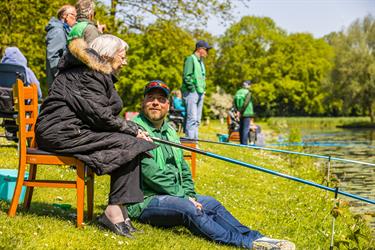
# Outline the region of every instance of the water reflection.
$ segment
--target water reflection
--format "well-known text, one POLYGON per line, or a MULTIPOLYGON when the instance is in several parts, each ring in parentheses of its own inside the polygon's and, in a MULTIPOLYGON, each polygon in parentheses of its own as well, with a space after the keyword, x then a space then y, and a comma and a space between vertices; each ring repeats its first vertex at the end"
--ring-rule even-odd
MULTIPOLYGON (((327 155, 348 159, 362 161, 371 163, 375 163, 375 129, 336 129, 331 131, 315 130, 301 130, 304 146, 303 152, 327 155)), ((333 161, 331 165, 332 173, 336 175, 340 181, 340 188, 345 191, 371 199, 375 201, 375 167, 367 166, 358 164, 333 161)), ((351 200, 351 206, 354 213, 367 214, 372 214, 371 227, 375 230, 375 206, 361 201, 351 200)))

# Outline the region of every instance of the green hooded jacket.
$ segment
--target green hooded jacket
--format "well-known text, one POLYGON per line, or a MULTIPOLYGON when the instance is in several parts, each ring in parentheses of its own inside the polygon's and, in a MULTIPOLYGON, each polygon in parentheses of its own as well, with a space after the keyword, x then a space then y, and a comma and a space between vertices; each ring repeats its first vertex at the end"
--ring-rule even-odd
MULTIPOLYGON (((154 195, 169 195, 188 199, 189 197, 196 198, 191 172, 189 167, 183 158, 183 154, 182 150, 165 144, 160 143, 158 148, 151 151, 153 158, 144 158, 141 162, 142 184, 141 188, 144 193, 144 201, 136 204, 127 205, 129 216, 132 218, 138 218, 142 212, 144 208, 146 208, 154 195)), ((165 121, 160 129, 154 128, 151 122, 142 114, 140 114, 132 120, 140 125, 144 130, 148 132, 150 136, 179 143, 179 138, 175 130, 165 121)))
MULTIPOLYGON (((245 102, 247 94, 251 91, 246 88, 240 88, 236 93, 234 97, 234 104, 237 110, 240 111, 241 111, 245 102)), ((254 116, 252 97, 244 111, 241 115, 243 117, 250 117, 254 116)))
POLYGON ((189 92, 196 92, 200 94, 204 93, 206 88, 206 84, 205 79, 206 73, 204 64, 202 59, 200 59, 194 54, 191 55, 187 57, 186 58, 184 64, 183 77, 183 81, 181 89, 182 93, 189 92))

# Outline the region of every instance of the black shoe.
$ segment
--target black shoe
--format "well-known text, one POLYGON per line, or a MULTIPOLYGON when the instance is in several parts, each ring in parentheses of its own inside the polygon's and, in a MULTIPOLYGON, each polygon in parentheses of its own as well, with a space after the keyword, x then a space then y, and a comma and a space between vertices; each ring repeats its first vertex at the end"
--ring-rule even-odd
POLYGON ((128 228, 131 234, 132 233, 142 233, 143 231, 144 230, 140 230, 136 228, 135 228, 131 222, 131 221, 128 217, 126 220, 125 218, 125 223, 128 228))
POLYGON ((134 238, 135 237, 131 234, 129 229, 126 223, 124 222, 122 222, 115 224, 110 221, 105 214, 104 212, 103 214, 98 217, 98 219, 97 219, 100 224, 107 229, 115 233, 116 234, 130 238, 134 238))

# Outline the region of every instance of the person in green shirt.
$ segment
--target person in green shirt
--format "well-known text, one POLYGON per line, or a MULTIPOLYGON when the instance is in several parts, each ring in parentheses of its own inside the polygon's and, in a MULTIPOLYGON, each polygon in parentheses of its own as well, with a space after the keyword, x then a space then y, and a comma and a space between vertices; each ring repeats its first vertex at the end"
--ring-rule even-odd
POLYGON ((88 45, 96 38, 102 34, 106 26, 105 24, 100 25, 98 21, 96 25, 94 22, 95 12, 95 4, 93 0, 78 0, 75 6, 77 11, 77 22, 74 26, 69 33, 68 38, 68 44, 74 39, 79 38, 83 38, 88 45))
POLYGON ((211 47, 207 42, 201 40, 196 43, 195 50, 193 54, 185 58, 183 72, 183 81, 181 89, 186 108, 186 112, 185 133, 187 138, 192 139, 198 139, 198 128, 201 120, 206 84, 205 80, 206 76, 206 72, 205 67, 203 60, 208 54, 208 52, 211 47))
MULTIPOLYGON (((144 202, 127 205, 129 217, 137 219, 141 222, 161 227, 185 226, 193 233, 219 243, 229 244, 250 249, 295 249, 294 244, 288 241, 267 238, 257 231, 251 230, 242 224, 219 202, 213 197, 201 195, 196 193, 189 166, 183 158, 183 153, 181 149, 160 143, 158 148, 151 150, 152 158, 144 158, 141 162, 141 172, 142 180, 141 187, 144 193, 144 202)), ((145 87, 141 113, 133 120, 152 138, 158 138, 174 142, 180 143, 179 138, 175 131, 165 120, 170 106, 169 99, 170 90, 166 84, 161 81, 151 81, 145 87)))
POLYGON ((239 89, 236 93, 234 97, 234 106, 237 111, 237 116, 240 117, 240 127, 239 131, 240 135, 240 143, 246 145, 247 145, 249 140, 250 124, 251 117, 255 116, 254 115, 253 106, 250 88, 252 82, 248 80, 243 82, 241 89, 239 89))

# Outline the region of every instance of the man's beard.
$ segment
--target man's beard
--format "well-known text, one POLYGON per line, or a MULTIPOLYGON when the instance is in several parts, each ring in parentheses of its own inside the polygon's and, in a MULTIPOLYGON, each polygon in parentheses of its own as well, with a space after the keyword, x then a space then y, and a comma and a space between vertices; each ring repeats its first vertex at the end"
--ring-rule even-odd
POLYGON ((166 115, 161 112, 163 111, 158 111, 146 110, 145 115, 146 113, 146 116, 150 119, 148 120, 155 121, 159 121, 164 120, 165 116, 166 115))

